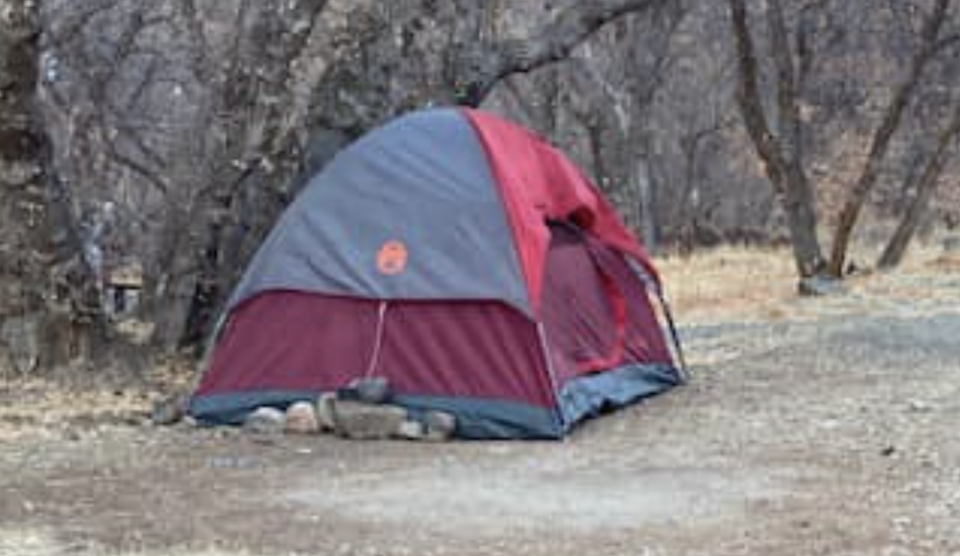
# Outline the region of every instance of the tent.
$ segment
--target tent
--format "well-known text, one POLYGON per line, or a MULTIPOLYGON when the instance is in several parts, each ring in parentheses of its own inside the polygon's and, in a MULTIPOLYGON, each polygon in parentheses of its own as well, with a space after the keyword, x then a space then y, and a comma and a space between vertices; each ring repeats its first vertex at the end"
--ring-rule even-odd
POLYGON ((525 129, 482 111, 448 108, 413 112, 369 133, 337 155, 298 195, 259 249, 228 302, 207 371, 189 405, 192 416, 205 423, 239 423, 254 408, 315 399, 322 392, 335 391, 358 377, 386 377, 392 388, 392 401, 414 414, 439 409, 457 416, 457 436, 468 438, 560 438, 583 418, 665 391, 682 381, 654 307, 660 289, 658 276, 646 253, 591 183, 562 154, 525 129))

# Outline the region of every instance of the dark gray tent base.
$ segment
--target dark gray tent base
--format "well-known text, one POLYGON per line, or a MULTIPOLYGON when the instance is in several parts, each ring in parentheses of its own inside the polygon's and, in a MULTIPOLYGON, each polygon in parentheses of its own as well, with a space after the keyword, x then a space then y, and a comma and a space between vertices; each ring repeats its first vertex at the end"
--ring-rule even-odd
MULTIPOLYGON (((571 380, 563 386, 559 395, 557 408, 544 408, 522 403, 499 400, 455 397, 417 396, 397 395, 390 402, 407 408, 414 417, 425 411, 438 410, 454 414, 457 418, 456 436, 465 439, 558 439, 579 422, 599 414, 669 390, 681 382, 680 375, 674 367, 666 365, 645 365, 631 364, 620 368, 571 380)), ((197 396, 191 400, 190 413, 203 424, 240 424, 249 412, 261 406, 285 407, 295 401, 315 401, 320 393, 303 391, 258 391, 197 396)))

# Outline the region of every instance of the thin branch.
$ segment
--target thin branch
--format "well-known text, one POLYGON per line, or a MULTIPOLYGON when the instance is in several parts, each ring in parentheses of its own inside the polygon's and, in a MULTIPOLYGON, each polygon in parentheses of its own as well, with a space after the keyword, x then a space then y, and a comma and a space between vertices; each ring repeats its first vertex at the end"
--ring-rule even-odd
POLYGON ((566 59, 575 48, 605 24, 627 14, 646 12, 654 9, 678 6, 678 0, 583 0, 571 4, 549 24, 538 30, 530 39, 518 40, 507 40, 495 45, 478 44, 473 50, 464 53, 463 67, 467 68, 467 75, 462 76, 464 92, 460 99, 463 104, 478 105, 487 95, 496 83, 511 74, 528 72, 545 65, 566 59))

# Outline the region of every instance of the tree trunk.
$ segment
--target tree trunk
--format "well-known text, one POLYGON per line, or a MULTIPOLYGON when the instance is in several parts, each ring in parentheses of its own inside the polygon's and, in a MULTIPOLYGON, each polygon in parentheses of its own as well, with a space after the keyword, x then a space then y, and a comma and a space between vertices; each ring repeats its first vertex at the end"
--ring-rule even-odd
POLYGON ((909 244, 915 233, 921 218, 926 212, 938 184, 942 171, 950 156, 951 150, 960 134, 960 104, 958 104, 947 127, 939 135, 935 149, 926 164, 916 184, 916 190, 898 226, 878 261, 877 266, 882 269, 892 269, 901 263, 909 244))
POLYGON ((76 247, 63 210, 64 200, 49 173, 49 145, 36 103, 36 87, 39 71, 39 29, 36 3, 29 0, 1 0, 0 5, 0 239, 0 338, 0 371, 8 365, 23 375, 41 367, 56 366, 79 354, 85 342, 80 336, 90 328, 85 326, 84 302, 86 269, 70 251, 76 247))
POLYGON ((854 227, 864 204, 875 184, 888 151, 893 136, 899 127, 906 109, 920 83, 925 68, 943 45, 938 40, 952 0, 936 0, 936 4, 924 23, 920 38, 921 43, 912 59, 905 80, 894 90, 891 100, 873 137, 868 155, 859 178, 848 194, 840 213, 834 234, 831 255, 827 270, 834 277, 842 277, 848 249, 854 227))
POLYGON ((816 200, 813 188, 804 170, 800 136, 799 108, 797 103, 795 71, 782 11, 779 0, 767 0, 767 19, 777 79, 779 131, 781 135, 773 135, 766 115, 759 87, 759 72, 755 45, 751 35, 745 0, 728 0, 738 57, 739 76, 737 100, 749 135, 763 163, 767 175, 781 199, 786 215, 796 267, 801 278, 815 276, 823 270, 824 262, 817 234, 816 200))

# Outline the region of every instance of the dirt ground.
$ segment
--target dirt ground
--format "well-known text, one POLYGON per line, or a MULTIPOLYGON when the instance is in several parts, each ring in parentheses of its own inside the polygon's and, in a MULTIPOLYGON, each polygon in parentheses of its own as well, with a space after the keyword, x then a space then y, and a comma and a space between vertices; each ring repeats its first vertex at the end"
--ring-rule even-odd
POLYGON ((847 294, 818 300, 798 300, 774 277, 784 271, 783 256, 729 251, 690 261, 665 261, 662 266, 672 285, 694 379, 687 387, 582 425, 565 442, 459 442, 444 444, 345 441, 328 437, 288 437, 270 441, 227 430, 151 427, 142 413, 154 394, 136 390, 70 393, 33 380, 0 382, 0 554, 270 555, 274 554, 413 555, 591 554, 670 555, 960 555, 960 265, 930 258, 897 274, 853 279, 847 294))

